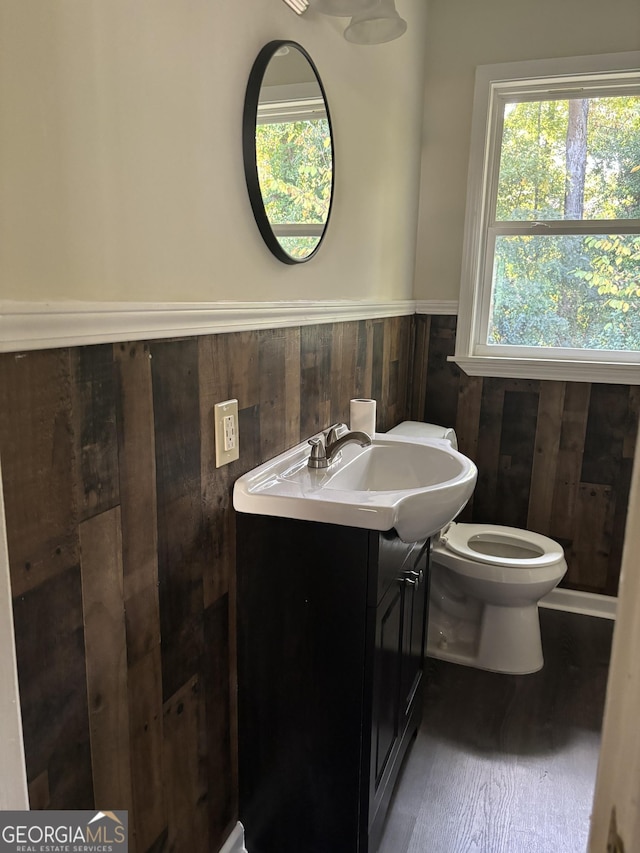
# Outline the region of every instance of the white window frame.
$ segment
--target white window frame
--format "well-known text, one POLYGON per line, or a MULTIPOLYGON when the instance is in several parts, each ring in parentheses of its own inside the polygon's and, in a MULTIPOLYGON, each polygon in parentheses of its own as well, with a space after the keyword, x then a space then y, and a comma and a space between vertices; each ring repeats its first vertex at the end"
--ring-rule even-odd
POLYGON ((640 220, 604 220, 580 221, 577 227, 569 220, 552 220, 510 223, 494 221, 505 101, 539 100, 541 95, 557 94, 558 98, 580 90, 582 97, 637 92, 640 85, 640 56, 639 52, 519 62, 477 67, 473 112, 458 323, 454 360, 468 375, 598 382, 621 384, 640 384, 640 352, 630 352, 486 345, 490 313, 493 249, 497 236, 511 234, 640 233, 640 220))

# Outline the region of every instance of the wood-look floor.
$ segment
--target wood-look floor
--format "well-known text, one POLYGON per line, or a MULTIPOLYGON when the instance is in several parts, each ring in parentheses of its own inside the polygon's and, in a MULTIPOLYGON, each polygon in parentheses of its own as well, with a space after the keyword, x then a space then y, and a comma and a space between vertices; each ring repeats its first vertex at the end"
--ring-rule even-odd
POLYGON ((428 659, 424 719, 408 757, 392 804, 378 853, 585 853, 599 748, 613 621, 540 609, 545 666, 535 675, 507 676, 428 659))

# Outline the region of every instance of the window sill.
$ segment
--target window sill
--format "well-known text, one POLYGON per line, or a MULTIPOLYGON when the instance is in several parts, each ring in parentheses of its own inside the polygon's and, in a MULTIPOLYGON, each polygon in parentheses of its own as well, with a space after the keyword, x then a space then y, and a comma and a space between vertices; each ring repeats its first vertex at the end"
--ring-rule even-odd
POLYGON ((480 356, 457 356, 451 356, 447 359, 454 362, 469 376, 514 378, 614 384, 640 385, 640 363, 633 363, 559 360, 549 359, 480 356))

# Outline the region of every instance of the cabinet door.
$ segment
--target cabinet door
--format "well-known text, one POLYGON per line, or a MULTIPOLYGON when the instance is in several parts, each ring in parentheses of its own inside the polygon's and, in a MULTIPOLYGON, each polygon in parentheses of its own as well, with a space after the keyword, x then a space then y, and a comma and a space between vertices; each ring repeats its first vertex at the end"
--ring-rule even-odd
POLYGON ((417 595, 413 596, 412 572, 418 576, 424 562, 424 549, 421 544, 405 543, 392 531, 380 535, 372 554, 377 570, 373 675, 369 810, 369 841, 371 850, 375 850, 381 834, 385 816, 397 777, 412 734, 419 722, 420 703, 416 698, 411 704, 411 719, 407 719, 405 713, 405 694, 418 697, 420 681, 417 674, 422 662, 421 651, 422 636, 418 627, 420 613, 424 611, 426 582, 417 586, 417 595), (409 667, 404 661, 405 653, 412 659, 409 667), (416 682, 415 688, 408 683, 416 682))
POLYGON ((402 587, 400 583, 394 582, 387 589, 378 605, 376 615, 372 720, 371 782, 374 794, 380 784, 388 764, 392 759, 398 735, 400 723, 398 701, 401 673, 401 660, 400 651, 401 641, 402 587))
POLYGON ((418 695, 423 676, 424 655, 426 634, 428 576, 428 558, 429 554, 428 543, 425 543, 413 565, 406 569, 402 576, 403 598, 401 687, 400 698, 401 725, 403 729, 410 718, 413 710, 414 698, 418 695))

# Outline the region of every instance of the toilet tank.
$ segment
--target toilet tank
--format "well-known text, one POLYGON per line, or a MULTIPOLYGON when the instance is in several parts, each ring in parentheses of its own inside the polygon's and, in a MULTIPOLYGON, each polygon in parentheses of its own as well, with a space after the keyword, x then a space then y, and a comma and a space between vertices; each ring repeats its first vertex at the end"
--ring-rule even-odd
POLYGON ((454 449, 458 449, 457 437, 454 428, 434 424, 415 421, 404 421, 387 432, 390 434, 405 435, 409 437, 430 438, 443 438, 449 441, 454 449))

